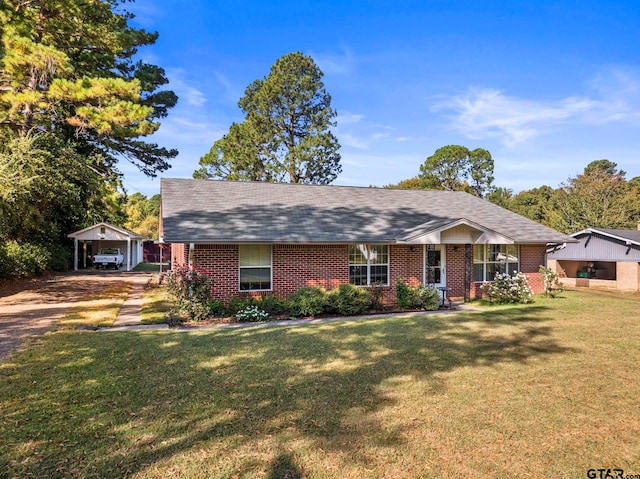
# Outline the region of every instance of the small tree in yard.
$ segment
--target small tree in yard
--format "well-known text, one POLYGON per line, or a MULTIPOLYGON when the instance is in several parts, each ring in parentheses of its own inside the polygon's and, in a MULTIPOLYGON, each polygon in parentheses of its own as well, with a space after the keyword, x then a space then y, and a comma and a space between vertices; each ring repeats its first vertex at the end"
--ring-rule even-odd
POLYGON ((559 294, 563 292, 565 288, 563 284, 560 281, 558 275, 551 269, 542 265, 539 267, 539 271, 542 275, 544 283, 545 293, 547 297, 555 298, 559 294))
POLYGON ((166 284, 169 292, 174 299, 179 310, 183 314, 193 321, 200 321, 205 319, 211 315, 211 305, 215 303, 213 296, 213 280, 204 269, 196 269, 190 266, 184 265, 175 267, 168 273, 166 284))

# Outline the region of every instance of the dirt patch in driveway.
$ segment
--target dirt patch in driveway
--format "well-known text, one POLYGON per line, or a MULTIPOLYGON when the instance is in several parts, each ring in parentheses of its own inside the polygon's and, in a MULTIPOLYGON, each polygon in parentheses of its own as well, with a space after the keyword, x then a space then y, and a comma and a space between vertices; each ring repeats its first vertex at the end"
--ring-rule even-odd
POLYGON ((136 282, 150 274, 146 273, 107 271, 92 271, 87 271, 67 273, 25 281, 21 281, 0 286, 0 361, 6 360, 14 352, 19 349, 28 337, 42 334, 53 328, 58 320, 63 317, 67 309, 91 293, 101 291, 115 282, 136 282))

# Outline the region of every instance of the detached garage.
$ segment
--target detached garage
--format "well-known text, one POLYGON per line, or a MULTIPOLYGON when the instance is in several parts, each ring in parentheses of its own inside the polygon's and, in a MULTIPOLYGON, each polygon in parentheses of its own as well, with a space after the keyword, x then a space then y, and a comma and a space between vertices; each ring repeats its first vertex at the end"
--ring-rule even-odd
POLYGON ((92 266, 92 259, 94 255, 99 253, 101 249, 110 248, 119 248, 124 258, 123 263, 127 272, 132 270, 135 266, 143 261, 143 243, 147 238, 134 232, 121 227, 114 226, 107 223, 100 223, 70 234, 67 237, 74 239, 74 270, 81 268, 85 269, 92 266))
POLYGON ((640 291, 640 230, 629 230, 589 228, 570 235, 579 243, 570 243, 550 249, 547 256, 548 267, 555 271, 567 286, 571 286, 614 289, 628 291, 640 291))

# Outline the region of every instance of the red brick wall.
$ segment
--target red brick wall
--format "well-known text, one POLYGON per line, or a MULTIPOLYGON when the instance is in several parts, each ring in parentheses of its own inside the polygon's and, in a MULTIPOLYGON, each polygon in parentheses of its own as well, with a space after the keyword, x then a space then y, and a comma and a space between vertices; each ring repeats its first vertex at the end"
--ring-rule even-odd
MULTIPOLYGON (((544 282, 542 276, 539 272, 539 267, 545 264, 546 245, 520 245, 520 270, 527 278, 529 284, 534 294, 539 294, 544 293, 544 282)), ((480 287, 482 283, 477 283, 472 283, 471 294, 471 298, 480 298, 484 295, 480 287)))
POLYGON ((400 278, 404 279, 408 285, 415 287, 422 283, 423 279, 423 245, 410 246, 406 245, 391 245, 389 248, 389 286, 384 289, 384 301, 392 304, 396 302, 395 290, 397 279, 400 278))
POLYGON ((464 298, 464 293, 465 283, 464 279, 465 273, 465 245, 446 245, 446 252, 446 286, 452 289, 448 293, 448 297, 453 298, 464 298))
MULTIPOLYGON (((329 290, 348 282, 348 245, 273 245, 272 254, 273 291, 250 293, 255 295, 264 294, 274 294, 281 297, 285 297, 304 287, 311 286, 320 286, 329 290)), ((215 286, 215 297, 224 301, 239 294, 238 245, 204 245, 196 244, 193 257, 195 267, 203 267, 213 275, 215 286)), ((407 280, 410 285, 416 286, 423 281, 423 245, 417 245, 412 248, 407 245, 390 245, 389 250, 390 271, 389 278, 389 285, 384 292, 385 302, 395 302, 395 287, 397 278, 401 277, 407 280)), ((451 288, 448 296, 454 298, 464 298, 465 245, 446 245, 446 272, 447 286, 451 288)), ((544 245, 521 246, 520 253, 521 269, 527 276, 534 293, 543 292, 542 278, 538 271, 539 265, 544 263, 545 249, 544 245)), ((188 259, 188 245, 174 244, 172 248, 172 260, 185 263, 188 259)), ((477 297, 481 294, 480 283, 471 283, 471 297, 477 297)))
POLYGON ((273 293, 279 296, 287 296, 302 288, 312 286, 319 286, 328 290, 333 289, 343 283, 348 283, 348 245, 273 245, 273 251, 272 269, 273 275, 273 293))
POLYGON ((539 267, 545 264, 546 249, 546 245, 520 245, 520 269, 527 277, 530 286, 534 294, 539 294, 544 293, 544 282, 542 276, 539 272, 539 267))
POLYGON ((173 243, 169 246, 171 246, 171 264, 182 265, 188 263, 188 251, 189 245, 181 243, 173 243))
POLYGON ((214 284, 214 298, 226 301, 230 298, 239 294, 239 249, 237 245, 196 244, 194 250, 193 259, 194 267, 203 268, 213 276, 214 284))
MULTIPOLYGON (((272 292, 251 292, 250 295, 270 294, 285 297, 304 287, 319 286, 329 290, 349 282, 348 253, 348 245, 282 245, 273 245, 272 254, 272 273, 273 277, 272 292)), ((194 266, 203 267, 213 276, 215 287, 214 296, 224 301, 242 294, 239 290, 238 245, 204 245, 196 244, 193 257, 194 266)), ((403 245, 391 245, 389 249, 390 271, 389 286, 384 288, 384 297, 386 302, 395 302, 395 284, 398 277, 404 278, 414 287, 422 282, 422 271, 423 251, 422 246, 415 246, 412 252, 411 247, 403 245)), ((188 257, 188 246, 182 245, 172 245, 172 250, 178 258, 188 257)))
POLYGON ((409 285, 414 287, 423 282, 423 269, 422 265, 423 259, 423 245, 410 246, 404 245, 390 245, 390 272, 389 285, 395 289, 396 282, 398 278, 402 278, 406 280, 409 285))

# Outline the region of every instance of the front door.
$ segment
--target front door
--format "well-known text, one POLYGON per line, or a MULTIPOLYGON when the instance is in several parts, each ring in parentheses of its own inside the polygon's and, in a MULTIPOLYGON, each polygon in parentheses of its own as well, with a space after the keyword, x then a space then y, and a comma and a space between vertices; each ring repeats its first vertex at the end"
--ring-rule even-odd
POLYGON ((445 249, 444 245, 425 245, 425 251, 424 284, 435 287, 442 287, 446 286, 445 253, 445 249))

